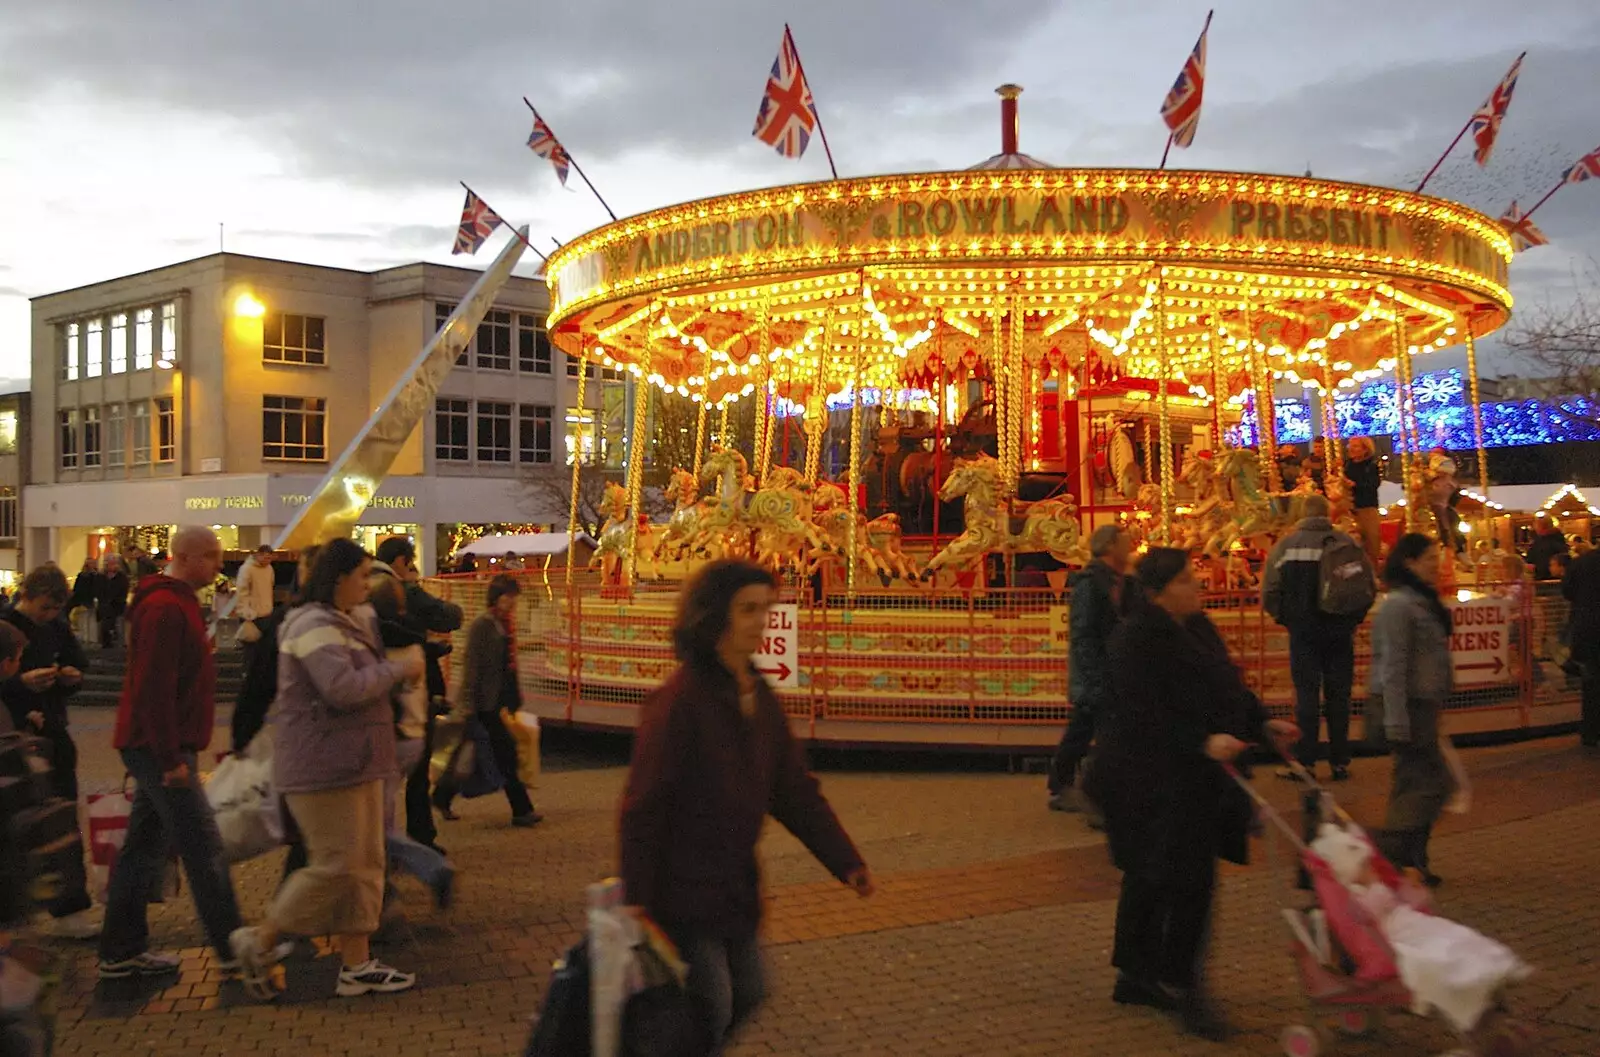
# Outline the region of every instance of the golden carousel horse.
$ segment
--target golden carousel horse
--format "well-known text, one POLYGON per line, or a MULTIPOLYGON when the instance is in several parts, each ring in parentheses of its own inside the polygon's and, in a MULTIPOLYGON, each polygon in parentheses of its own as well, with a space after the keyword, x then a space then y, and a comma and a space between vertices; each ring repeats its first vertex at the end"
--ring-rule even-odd
POLYGON ((614 582, 616 575, 627 558, 630 547, 630 538, 628 518, 628 499, 626 489, 616 482, 607 482, 599 509, 608 517, 600 533, 598 542, 588 564, 588 568, 601 567, 603 578, 609 582, 614 582))
POLYGON ((670 562, 688 557, 690 545, 697 535, 704 505, 700 499, 698 483, 694 475, 688 471, 680 468, 672 470, 666 492, 673 498, 675 506, 656 546, 656 556, 659 562, 670 562))
POLYGON ((844 557, 849 554, 851 533, 855 536, 856 560, 887 586, 897 574, 895 568, 872 542, 865 516, 849 502, 845 487, 833 482, 818 481, 813 494, 813 522, 819 534, 819 545, 813 552, 812 569, 816 567, 824 556, 844 557))
POLYGON ((754 532, 755 560, 775 572, 789 565, 803 571, 807 569, 809 552, 822 548, 824 541, 813 523, 813 504, 804 475, 790 467, 780 466, 770 470, 765 485, 752 493, 744 510, 744 520, 754 532))
POLYGON ((915 564, 902 550, 902 527, 899 515, 891 512, 880 516, 866 523, 864 529, 869 548, 877 557, 882 565, 895 575, 909 582, 916 582, 919 577, 915 564))
POLYGON ((699 517, 699 527, 689 546, 690 553, 704 553, 713 558, 741 556, 748 550, 744 537, 747 533, 745 510, 746 485, 749 478, 748 461, 740 452, 719 448, 712 449, 701 467, 700 478, 702 482, 717 481, 715 496, 706 501, 699 517))
POLYGON ((941 501, 964 496, 965 531, 930 560, 922 578, 929 579, 946 565, 964 569, 976 564, 985 554, 995 551, 1014 553, 1045 552, 1065 563, 1082 565, 1089 559, 1081 538, 1076 500, 1069 496, 1016 505, 1022 507, 1023 527, 1015 536, 1009 532, 1009 511, 999 498, 999 473, 997 460, 985 455, 959 463, 940 491, 941 501))

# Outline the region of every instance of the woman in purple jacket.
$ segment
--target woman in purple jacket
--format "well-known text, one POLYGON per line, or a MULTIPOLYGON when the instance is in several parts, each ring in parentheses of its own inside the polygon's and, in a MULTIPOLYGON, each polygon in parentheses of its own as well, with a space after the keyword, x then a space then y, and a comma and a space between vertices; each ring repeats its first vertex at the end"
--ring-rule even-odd
POLYGON ((408 989, 416 978, 372 959, 368 940, 380 921, 385 867, 384 784, 397 771, 391 693, 399 682, 423 676, 420 655, 399 662, 386 660, 373 610, 367 602, 371 557, 349 540, 334 540, 321 549, 302 590, 302 604, 288 613, 279 631, 278 691, 270 714, 275 731, 274 782, 308 850, 309 864, 286 878, 261 925, 236 929, 230 941, 248 992, 264 1000, 277 994, 270 970, 284 952, 278 944, 279 933, 336 936, 343 961, 336 992, 340 997, 408 989))

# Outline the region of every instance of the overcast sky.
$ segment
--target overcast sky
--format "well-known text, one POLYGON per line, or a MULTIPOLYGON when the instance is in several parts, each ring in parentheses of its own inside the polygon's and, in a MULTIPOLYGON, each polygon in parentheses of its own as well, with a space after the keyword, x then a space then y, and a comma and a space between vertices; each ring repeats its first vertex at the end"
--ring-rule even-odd
MULTIPOLYGON (((570 238, 607 219, 574 175, 571 193, 526 148, 528 95, 620 215, 699 196, 828 175, 818 142, 798 162, 781 158, 749 134, 785 19, 790 21, 842 175, 970 166, 998 150, 996 85, 1022 83, 1022 149, 1054 165, 1155 165, 1165 138, 1157 108, 1205 19, 1206 0, 945 0, 818 0, 784 5, 767 0, 383 0, 0 0, 0 379, 27 376, 30 297, 214 252, 223 221, 228 250, 366 269, 421 259, 447 262, 464 179, 510 220, 530 223, 536 238, 570 238)), ((1465 140, 1428 189, 1498 215, 1513 196, 1527 206, 1600 137, 1600 4, 1592 0, 1343 0, 1338 4, 1216 0, 1203 115, 1193 149, 1174 152, 1173 166, 1299 173, 1411 187, 1524 48, 1529 52, 1499 146, 1486 171, 1476 168, 1465 140)), ((1600 255, 1600 181, 1563 189, 1537 217, 1553 244, 1516 258, 1512 291, 1522 302, 1569 296, 1575 268, 1600 255)))

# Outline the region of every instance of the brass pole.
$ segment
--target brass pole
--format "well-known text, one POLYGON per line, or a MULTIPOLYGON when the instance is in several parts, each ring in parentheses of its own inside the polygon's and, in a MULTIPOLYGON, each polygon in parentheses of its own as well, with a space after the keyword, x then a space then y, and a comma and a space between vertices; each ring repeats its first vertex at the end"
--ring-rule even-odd
POLYGON ((1166 306, 1164 286, 1164 269, 1161 270, 1161 281, 1158 285, 1156 312, 1156 337, 1159 358, 1158 397, 1159 434, 1160 511, 1162 540, 1164 545, 1170 546, 1172 540, 1173 492, 1175 473, 1171 439, 1169 377, 1171 367, 1167 336, 1166 306))
POLYGON ((626 577, 629 584, 636 582, 637 572, 640 507, 644 456, 649 408, 653 386, 646 380, 635 380, 635 394, 633 422, 628 445, 628 500, 629 522, 628 531, 629 547, 627 560, 626 577))
POLYGON ((585 404, 586 381, 588 368, 587 360, 579 353, 575 401, 577 408, 572 455, 572 469, 570 479, 569 513, 568 528, 569 544, 567 552, 566 583, 570 586, 574 577, 573 562, 579 515, 579 498, 581 483, 581 469, 583 442, 583 419, 586 413, 585 404))

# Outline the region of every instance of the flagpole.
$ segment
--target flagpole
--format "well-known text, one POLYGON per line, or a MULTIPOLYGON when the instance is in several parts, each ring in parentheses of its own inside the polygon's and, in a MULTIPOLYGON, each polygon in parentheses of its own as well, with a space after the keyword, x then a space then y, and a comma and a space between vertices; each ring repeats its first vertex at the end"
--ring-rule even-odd
POLYGON ((1164 170, 1168 160, 1168 157, 1174 141, 1174 133, 1169 132, 1165 147, 1160 162, 1159 169, 1164 170))
MULTIPOLYGON (((574 156, 568 150, 567 158, 573 168, 580 176, 614 222, 619 218, 601 195, 576 161, 574 156)), ((537 120, 541 120, 536 109, 525 95, 522 99, 537 120)), ((553 138, 554 136, 553 130, 550 131, 553 138)), ((558 143, 560 138, 555 137, 558 143)), ((548 123, 545 128, 549 128, 548 123)))
MULTIPOLYGON (((1164 170, 1172 147, 1175 141, 1176 129, 1171 129, 1162 156, 1159 169, 1164 170)), ((1197 41, 1196 49, 1198 49, 1199 43, 1205 41, 1214 13, 1214 9, 1210 9, 1208 13, 1197 41)), ((1199 85, 1199 89, 1203 101, 1203 75, 1199 85)), ((1186 56, 1184 69, 1185 71, 1189 60, 1186 56)), ((1198 110, 1195 118, 1198 119, 1198 110)))
MULTIPOLYGON (((543 261, 547 261, 546 256, 539 251, 520 230, 507 222, 501 217, 501 223, 511 230, 516 237, 523 243, 525 247, 533 251, 543 261)), ((462 181, 457 181, 470 194, 476 197, 488 207, 487 201, 462 181)), ((501 216, 496 211, 495 216, 501 216)))
MULTIPOLYGON (((839 177, 820 113, 820 108, 816 107, 813 96, 813 111, 816 115, 818 131, 830 168, 833 179, 838 181, 839 177)), ((793 49, 797 70, 802 81, 809 91, 809 81, 804 72, 803 63, 796 45, 793 49)), ((786 22, 785 27, 785 34, 793 45, 793 37, 791 27, 786 22)))
POLYGON ((1467 120, 1445 151, 1434 164, 1416 187, 1415 192, 1420 194, 1425 186, 1453 151, 1472 124, 1472 117, 1467 120))
POLYGON ((1529 217, 1567 183, 1567 181, 1565 177, 1559 182, 1518 219, 1525 220, 1529 217))

